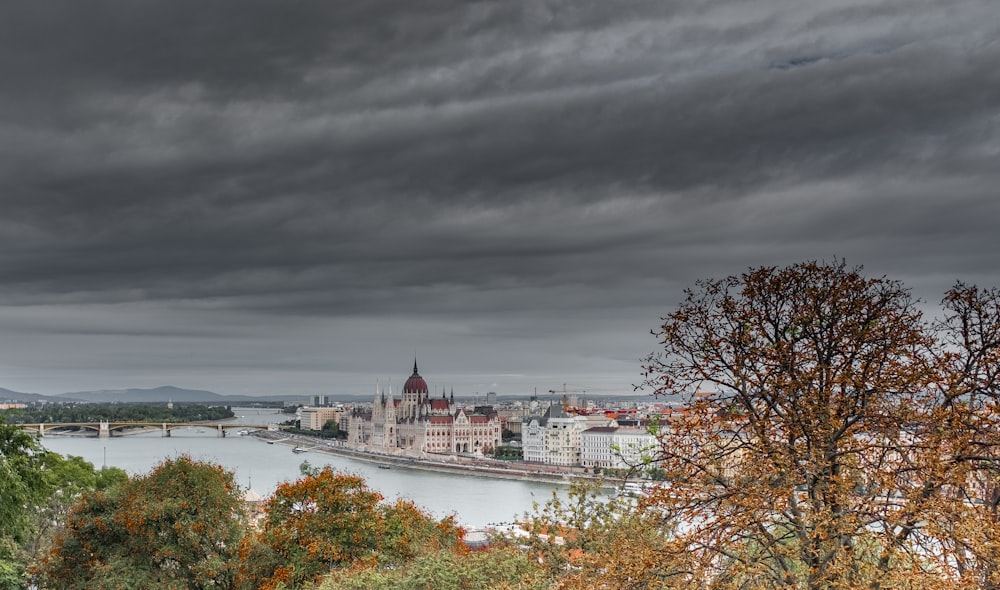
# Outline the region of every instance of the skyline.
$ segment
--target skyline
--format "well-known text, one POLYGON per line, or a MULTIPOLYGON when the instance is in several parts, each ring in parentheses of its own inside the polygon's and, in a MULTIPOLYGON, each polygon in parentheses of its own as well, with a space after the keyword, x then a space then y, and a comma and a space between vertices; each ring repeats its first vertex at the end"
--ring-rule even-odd
POLYGON ((230 394, 366 394, 377 384, 405 382, 415 357, 431 389, 516 395, 566 388, 629 394, 642 379, 640 360, 658 347, 650 333, 698 279, 732 275, 752 267, 837 258, 907 284, 933 314, 944 291, 956 281, 999 287, 1000 25, 988 1, 723 1, 706 5, 656 1, 371 2, 222 2, 101 0, 86 4, 60 1, 0 5, 0 130, 0 387, 30 393, 175 386, 230 394))

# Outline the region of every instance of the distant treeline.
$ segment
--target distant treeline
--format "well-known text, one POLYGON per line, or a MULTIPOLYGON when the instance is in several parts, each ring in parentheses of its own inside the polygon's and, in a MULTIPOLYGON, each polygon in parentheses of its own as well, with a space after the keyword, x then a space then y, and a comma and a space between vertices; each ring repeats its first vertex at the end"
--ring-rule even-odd
POLYGON ((170 409, 164 404, 121 404, 91 403, 74 405, 52 405, 7 411, 6 417, 7 423, 55 423, 108 421, 115 422, 185 422, 219 420, 235 416, 230 408, 225 406, 212 406, 197 404, 176 404, 170 409))

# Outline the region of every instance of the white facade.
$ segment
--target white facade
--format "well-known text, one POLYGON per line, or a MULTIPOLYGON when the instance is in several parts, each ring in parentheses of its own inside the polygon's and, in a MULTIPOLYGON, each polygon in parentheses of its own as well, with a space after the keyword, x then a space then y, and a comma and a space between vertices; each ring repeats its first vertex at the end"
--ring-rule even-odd
POLYGON ((562 466, 576 466, 581 464, 581 433, 587 429, 587 417, 566 414, 558 404, 552 404, 545 416, 526 419, 522 425, 523 456, 525 461, 562 466))
POLYGON ((581 416, 573 416, 571 417, 550 419, 546 427, 546 464, 565 466, 577 466, 581 464, 581 434, 586 428, 586 418, 581 416))
POLYGON ((581 434, 581 463, 586 467, 595 467, 625 469, 656 460, 659 448, 659 440, 647 430, 638 428, 590 428, 581 434))
POLYGON ((596 427, 585 430, 581 435, 581 464, 587 468, 597 467, 606 468, 611 466, 615 458, 612 449, 613 434, 617 429, 613 427, 596 427))
POLYGON ((539 418, 533 418, 522 424, 522 442, 523 460, 531 462, 544 463, 546 455, 545 450, 545 428, 541 426, 539 418))
POLYGON ((613 449, 617 455, 618 464, 611 467, 623 468, 633 465, 639 465, 644 463, 648 460, 655 460, 659 453, 659 440, 646 429, 636 428, 620 428, 613 436, 613 449))

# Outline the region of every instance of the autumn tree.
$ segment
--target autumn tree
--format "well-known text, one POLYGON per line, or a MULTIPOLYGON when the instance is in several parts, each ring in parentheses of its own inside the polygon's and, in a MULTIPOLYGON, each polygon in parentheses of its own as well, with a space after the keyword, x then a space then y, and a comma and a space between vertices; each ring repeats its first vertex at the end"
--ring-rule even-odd
POLYGON ((681 398, 689 411, 661 430, 660 458, 669 480, 654 502, 679 522, 675 547, 698 561, 699 578, 713 580, 714 587, 789 588, 924 587, 984 583, 994 574, 996 534, 948 524, 988 510, 971 500, 978 493, 970 483, 994 467, 996 440, 987 427, 996 398, 998 311, 996 294, 958 285, 945 296, 943 320, 926 322, 907 288, 885 277, 870 278, 841 261, 751 269, 741 275, 698 282, 655 333, 664 349, 645 360, 646 383, 656 394, 681 398))
POLYGON ((462 542, 464 532, 457 524, 453 516, 437 519, 431 517, 409 500, 397 499, 394 503, 380 505, 382 529, 378 546, 378 567, 395 568, 424 556, 446 553, 463 553, 466 547, 462 542))
POLYGON ((243 543, 240 587, 255 588, 299 587, 337 568, 389 565, 394 567, 413 559, 422 547, 434 551, 456 546, 462 533, 449 518, 437 522, 406 501, 382 506, 382 496, 369 488, 361 477, 337 472, 327 466, 319 470, 304 463, 301 468, 304 476, 297 481, 280 484, 268 504, 258 534, 243 543))
POLYGON ((894 533, 896 537, 918 536, 926 528, 932 528, 939 563, 953 572, 955 577, 980 588, 993 589, 1000 587, 1000 443, 1000 291, 957 283, 942 300, 944 314, 933 327, 938 346, 935 351, 940 375, 929 404, 933 407, 920 438, 925 448, 936 449, 918 468, 935 476, 917 478, 917 485, 911 485, 905 523, 894 533), (917 509, 926 506, 938 512, 929 520, 917 509))
POLYGON ((550 581, 549 587, 556 590, 638 590, 699 588, 691 576, 691 567, 685 554, 674 550, 674 523, 660 510, 649 505, 644 498, 620 494, 609 495, 594 482, 575 482, 565 496, 556 493, 545 503, 536 507, 528 520, 529 537, 515 539, 516 543, 527 548, 529 555, 537 558, 550 581))
POLYGON ((232 474, 218 465, 196 461, 186 455, 162 462, 148 474, 131 479, 108 490, 85 494, 67 517, 62 531, 57 535, 54 547, 42 566, 43 578, 48 585, 64 589, 103 588, 232 588, 237 549, 244 531, 240 493, 232 474))

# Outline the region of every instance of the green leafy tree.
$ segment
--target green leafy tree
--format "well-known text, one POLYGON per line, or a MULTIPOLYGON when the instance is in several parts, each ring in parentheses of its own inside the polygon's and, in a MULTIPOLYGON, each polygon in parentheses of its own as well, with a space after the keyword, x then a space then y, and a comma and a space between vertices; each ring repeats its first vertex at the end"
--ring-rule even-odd
POLYGON ((317 590, 380 590, 389 588, 401 590, 543 590, 550 587, 544 570, 524 552, 511 548, 502 548, 482 552, 460 553, 445 551, 416 558, 413 562, 399 568, 375 568, 355 569, 334 573, 317 586, 317 590))
POLYGON ((29 529, 30 523, 29 515, 33 506, 44 500, 47 489, 41 466, 44 452, 32 436, 15 426, 0 422, 0 535, 14 542, 20 542, 29 529))
POLYGON ((240 494, 232 474, 217 465, 195 461, 189 457, 183 456, 162 462, 148 474, 127 481, 108 490, 85 494, 70 513, 41 569, 45 582, 54 587, 69 589, 100 588, 228 588, 232 586, 237 550, 245 529, 240 494))
POLYGON ((37 507, 45 501, 48 489, 42 470, 42 462, 46 454, 29 434, 16 427, 0 421, 0 589, 21 588, 25 577, 26 562, 21 548, 32 532, 32 517, 37 507))
POLYGON ((12 416, 12 420, 19 423, 54 422, 72 423, 77 422, 95 422, 103 420, 122 422, 190 422, 231 418, 235 415, 229 408, 222 406, 211 406, 196 404, 176 404, 172 409, 160 404, 139 403, 125 404, 91 403, 70 405, 58 404, 51 404, 17 410, 12 416))
POLYGON ((47 499, 37 506, 31 517, 31 531, 22 544, 22 551, 27 563, 35 565, 51 547, 54 541, 55 534, 70 512, 73 505, 86 493, 107 490, 128 480, 126 472, 117 468, 109 467, 98 470, 89 462, 78 456, 65 457, 56 453, 48 452, 41 456, 40 466, 47 488, 47 499))

